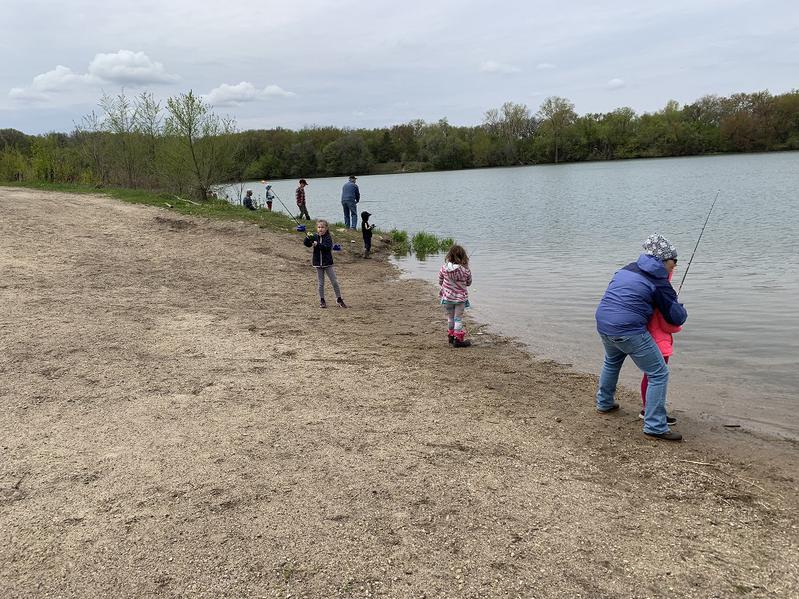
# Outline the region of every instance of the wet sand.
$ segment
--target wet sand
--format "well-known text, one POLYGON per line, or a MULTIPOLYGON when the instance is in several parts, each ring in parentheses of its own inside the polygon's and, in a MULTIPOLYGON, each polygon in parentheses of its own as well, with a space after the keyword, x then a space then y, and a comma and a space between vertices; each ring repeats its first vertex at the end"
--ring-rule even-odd
POLYGON ((319 310, 308 252, 295 234, 265 231, 251 224, 209 221, 100 197, 0 188, 0 389, 4 410, 0 423, 0 586, 3 597, 222 597, 790 597, 799 593, 799 531, 797 527, 796 444, 686 420, 679 422, 687 441, 675 445, 642 436, 635 391, 622 392, 620 413, 601 417, 592 408, 596 377, 533 358, 514 343, 471 324, 475 347, 450 349, 431 285, 400 279, 382 250, 373 261, 362 260, 350 246, 335 257, 347 309, 319 310))

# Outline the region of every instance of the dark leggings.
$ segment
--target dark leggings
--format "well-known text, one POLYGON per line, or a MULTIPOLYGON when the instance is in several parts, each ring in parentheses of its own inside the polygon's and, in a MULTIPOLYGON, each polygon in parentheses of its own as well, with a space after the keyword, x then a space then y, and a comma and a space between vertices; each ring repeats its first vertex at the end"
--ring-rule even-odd
POLYGON ((309 214, 308 213, 306 205, 304 203, 302 204, 298 204, 298 209, 299 207, 300 212, 298 217, 300 218, 304 217, 305 219, 310 220, 311 218, 309 214))

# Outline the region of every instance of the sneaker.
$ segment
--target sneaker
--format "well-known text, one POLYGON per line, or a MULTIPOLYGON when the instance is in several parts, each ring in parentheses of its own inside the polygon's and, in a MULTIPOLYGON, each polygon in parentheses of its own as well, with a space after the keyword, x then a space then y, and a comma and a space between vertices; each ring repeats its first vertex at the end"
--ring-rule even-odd
POLYGON ((619 410, 620 406, 619 402, 614 402, 612 406, 609 408, 604 410, 597 408, 597 412, 601 414, 605 414, 613 412, 619 410))
POLYGON ((663 433, 652 433, 644 432, 645 435, 663 440, 674 441, 682 441, 682 434, 670 431, 663 433))
POLYGON ((458 340, 456 337, 454 340, 453 338, 453 347, 458 348, 466 347, 470 347, 471 345, 471 341, 466 339, 462 340, 458 340))
POLYGON ((347 308, 347 306, 344 301, 341 297, 338 297, 336 301, 336 303, 339 307, 343 308, 347 308))
POLYGON ((451 346, 454 342, 455 338, 453 335, 448 335, 448 342, 451 346))
MULTIPOLYGON (((671 416, 667 415, 667 424, 671 426, 672 425, 676 425, 677 421, 676 417, 671 416)), ((639 411, 639 418, 643 420, 645 417, 644 410, 639 411)))
POLYGON ((320 301, 320 308, 325 308, 327 307, 326 302, 324 298, 321 298, 320 301))

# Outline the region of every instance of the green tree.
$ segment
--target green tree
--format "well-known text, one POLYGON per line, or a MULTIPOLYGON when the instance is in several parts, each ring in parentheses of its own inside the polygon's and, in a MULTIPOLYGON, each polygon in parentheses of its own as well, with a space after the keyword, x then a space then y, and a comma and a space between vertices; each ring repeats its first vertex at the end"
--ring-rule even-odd
POLYGON ((323 151, 324 167, 325 173, 330 175, 360 173, 368 172, 369 168, 374 160, 362 137, 356 134, 350 134, 326 145, 323 151))
POLYGON ((287 153, 286 161, 288 165, 288 173, 293 177, 306 177, 315 176, 320 170, 320 165, 322 161, 317 150, 311 141, 305 141, 292 144, 287 153))
POLYGON ((180 187, 188 187, 195 197, 203 201, 207 200, 212 185, 230 178, 233 169, 230 161, 233 151, 235 125, 232 119, 221 117, 212 112, 208 105, 190 91, 167 100, 168 115, 165 122, 165 132, 175 142, 171 147, 171 173, 177 177, 184 178, 180 187))
POLYGON ((558 163, 562 147, 564 136, 568 127, 574 123, 577 117, 573 104, 567 99, 561 97, 553 96, 545 99, 541 105, 538 113, 542 121, 543 132, 551 138, 551 142, 554 149, 554 162, 558 163))

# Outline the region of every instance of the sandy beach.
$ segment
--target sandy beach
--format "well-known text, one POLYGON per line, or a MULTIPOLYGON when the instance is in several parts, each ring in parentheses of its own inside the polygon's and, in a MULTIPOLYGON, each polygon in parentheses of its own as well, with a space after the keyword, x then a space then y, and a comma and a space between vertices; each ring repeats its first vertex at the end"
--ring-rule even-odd
POLYGON ((798 445, 683 419, 677 428, 687 439, 678 445, 644 437, 637 415, 641 401, 632 390, 620 394, 620 413, 598 416, 592 403, 597 378, 533 358, 511 340, 486 333, 480 324, 471 322, 473 348, 451 349, 431 284, 400 279, 382 248, 372 260, 362 260, 352 243, 334 257, 347 308, 319 309, 309 252, 296 234, 264 230, 250 223, 206 220, 93 195, 77 195, 0 187, 0 527, 0 597, 525 597, 796 597, 799 593, 798 445))

